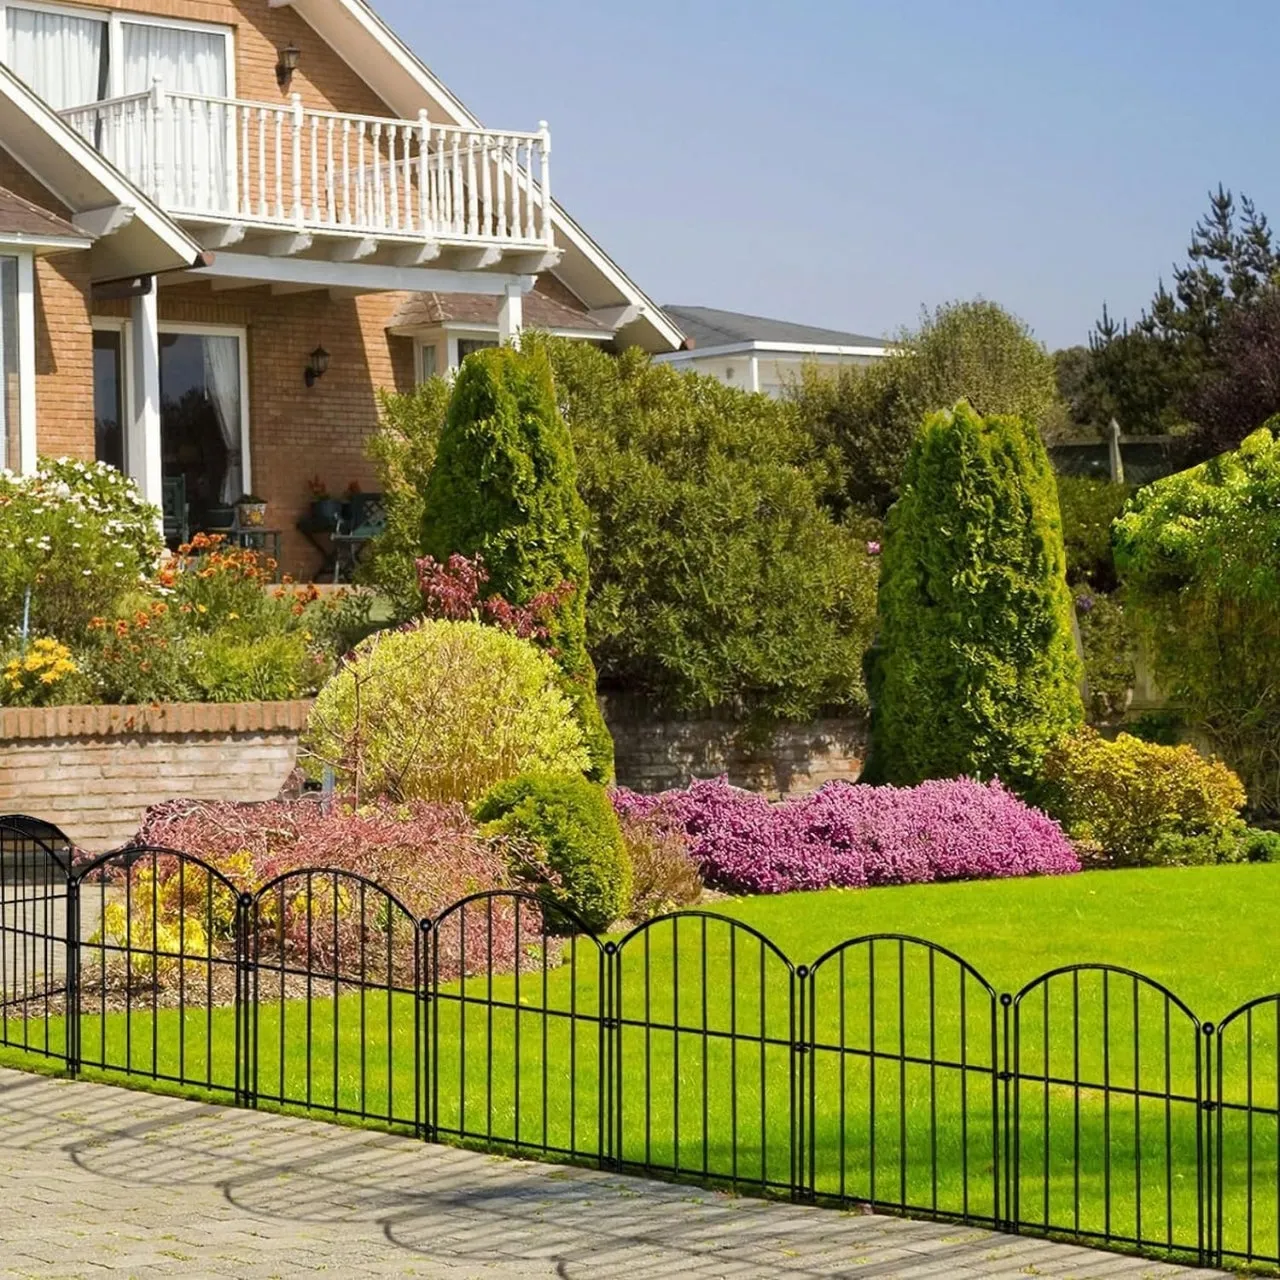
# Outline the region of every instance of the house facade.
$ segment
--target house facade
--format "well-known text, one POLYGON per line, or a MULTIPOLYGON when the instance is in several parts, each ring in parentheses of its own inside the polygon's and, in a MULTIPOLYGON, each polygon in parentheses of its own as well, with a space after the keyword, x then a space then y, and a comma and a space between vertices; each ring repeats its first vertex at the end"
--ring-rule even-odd
POLYGON ((5 374, 0 441, 6 466, 27 471, 40 453, 104 460, 128 472, 157 506, 181 498, 191 528, 217 527, 240 494, 252 492, 268 502, 267 524, 281 531, 283 567, 302 577, 318 568, 318 548, 295 526, 309 508, 313 478, 333 493, 376 485, 364 450, 377 421, 377 394, 452 368, 475 347, 512 339, 526 324, 615 347, 638 345, 656 354, 679 347, 681 332, 551 198, 551 132, 484 128, 361 0, 123 0, 91 5, 0 0, 0 361, 5 374))
POLYGON ((827 369, 870 364, 892 352, 892 344, 884 339, 701 306, 666 305, 663 310, 687 336, 686 346, 676 351, 656 354, 656 359, 683 370, 701 373, 742 389, 779 397, 807 364, 827 369))

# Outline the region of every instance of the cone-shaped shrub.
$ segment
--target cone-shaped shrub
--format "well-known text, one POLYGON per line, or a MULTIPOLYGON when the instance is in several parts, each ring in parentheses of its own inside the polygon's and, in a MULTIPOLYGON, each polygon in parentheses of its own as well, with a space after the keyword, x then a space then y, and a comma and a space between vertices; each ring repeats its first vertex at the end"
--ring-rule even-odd
POLYGON ((911 448, 901 496, 887 519, 879 591, 881 641, 872 663, 874 762, 876 779, 903 784, 961 775, 1000 779, 1021 790, 1034 783, 1041 760, 1051 743, 1081 720, 1080 671, 1071 626, 1071 607, 1055 478, 1035 428, 1013 417, 982 417, 965 402, 926 418, 911 448))
POLYGON ((457 376, 437 454, 427 483, 421 550, 443 563, 450 555, 481 556, 488 574, 487 591, 518 607, 568 581, 575 588, 547 619, 547 641, 564 676, 566 692, 573 701, 591 760, 588 777, 603 782, 612 777, 613 745, 597 704, 595 670, 586 648, 585 615, 589 570, 584 542, 586 511, 576 489, 576 467, 570 434, 558 411, 547 359, 504 347, 478 352, 467 358, 457 376))

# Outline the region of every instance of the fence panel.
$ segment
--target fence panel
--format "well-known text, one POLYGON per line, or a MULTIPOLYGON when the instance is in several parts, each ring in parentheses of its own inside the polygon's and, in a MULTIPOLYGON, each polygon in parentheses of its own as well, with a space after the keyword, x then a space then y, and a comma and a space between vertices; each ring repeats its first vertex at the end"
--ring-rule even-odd
POLYGON ((809 972, 809 1186, 815 1195, 905 1211, 991 1223, 999 1221, 1000 1105, 998 1078, 996 994, 984 977, 951 951, 912 937, 881 934, 852 940, 827 952, 809 972))
POLYGON ((0 1044, 64 1060, 68 1055, 67 1021, 65 1016, 68 967, 67 932, 70 910, 70 845, 58 828, 20 814, 0 817, 0 1044))
POLYGON ((251 898, 246 915, 249 991, 249 1088, 255 1099, 420 1131, 423 1105, 422 932, 418 921, 394 895, 359 874, 333 869, 308 868, 287 872, 268 883, 251 898))
POLYGON ((799 1119, 801 1103, 795 1060, 800 1031, 800 1014, 793 965, 771 941, 742 922, 704 912, 681 912, 646 922, 624 937, 614 956, 613 1009, 615 1036, 613 1091, 616 1158, 621 1166, 644 1172, 667 1172, 723 1181, 736 1186, 796 1193, 801 1184, 799 1119))
POLYGON ((497 890, 469 897, 442 912, 430 929, 430 1134, 500 1145, 517 1151, 602 1160, 608 1153, 605 954, 599 939, 564 913, 545 911, 536 896, 497 890))
POLYGON ((1205 1185, 1207 1072, 1205 1036, 1195 1015, 1169 989, 1132 971, 1102 964, 1064 967, 1033 980, 1012 1001, 1013 1030, 1006 1029, 1006 1051, 1012 1056, 1009 1089, 1010 1124, 1007 1159, 1011 1224, 1031 1231, 1059 1231, 1109 1244, 1205 1256, 1209 1220, 1205 1185))
POLYGON ((145 1077, 240 1096, 242 1055, 242 1023, 240 894, 219 871, 195 856, 163 847, 143 846, 108 852, 79 869, 72 883, 75 951, 73 966, 74 1065, 145 1077))
POLYGON ((1213 1179, 1215 1195, 1215 1242, 1217 1261, 1280 1265, 1280 994, 1250 1001, 1227 1016, 1217 1029, 1215 1037, 1213 1179))

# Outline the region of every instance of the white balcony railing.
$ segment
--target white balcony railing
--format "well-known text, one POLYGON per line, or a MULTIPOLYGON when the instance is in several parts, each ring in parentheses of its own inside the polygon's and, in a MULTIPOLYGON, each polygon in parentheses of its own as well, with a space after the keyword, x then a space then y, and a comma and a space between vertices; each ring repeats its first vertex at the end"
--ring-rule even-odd
POLYGON ((304 109, 299 96, 281 105, 166 91, 157 83, 151 90, 62 111, 61 117, 161 206, 179 218, 233 220, 278 227, 512 246, 546 247, 553 242, 549 167, 550 139, 545 123, 537 132, 502 132, 430 123, 424 113, 416 122, 304 109))

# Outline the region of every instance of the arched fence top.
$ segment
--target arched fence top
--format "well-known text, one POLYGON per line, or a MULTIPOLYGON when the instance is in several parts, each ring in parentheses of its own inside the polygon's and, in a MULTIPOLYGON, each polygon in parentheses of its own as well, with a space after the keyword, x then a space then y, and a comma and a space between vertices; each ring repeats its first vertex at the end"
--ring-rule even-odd
POLYGON ((935 955, 941 955, 954 964, 966 975, 974 979, 994 1000, 996 996, 995 988, 978 969, 953 950, 943 945, 912 935, 897 933, 879 933, 859 936, 834 945, 819 956, 809 968, 809 976, 814 978, 822 967, 852 949, 882 943, 896 943, 914 947, 935 955))
POLYGON ((1016 1012, 1022 1001, 1034 991, 1060 977, 1075 974, 1097 973, 1122 977, 1135 982, 1156 993, 1178 1008, 1197 1029, 1202 1025, 1201 1020, 1178 995, 1162 983, 1134 969, 1109 963, 1095 962, 1060 966, 1044 973, 1026 983, 1012 998, 1011 1002, 1016 1012))
POLYGON ((1225 1033, 1233 1024, 1249 1015, 1256 1009, 1270 1005, 1277 1009, 1277 1016, 1280 1017, 1280 992, 1254 998, 1234 1009, 1216 1024, 1216 1034, 1220 1040, 1225 1033))
POLYGON ((279 889, 283 892, 283 886, 289 881, 304 878, 311 882, 317 877, 331 877, 351 882, 366 890, 370 890, 400 911, 416 928, 419 924, 419 917, 395 894, 374 880, 360 873, 336 867, 311 866, 292 869, 278 874, 249 895, 255 910, 264 898, 273 891, 279 889))
POLYGON ((71 874, 70 854, 71 842, 59 828, 38 819, 16 814, 0 816, 0 841, 6 832, 33 847, 33 852, 43 854, 53 861, 65 876, 71 874), (55 848, 50 841, 34 832, 36 826, 55 833, 65 842, 65 851, 55 848))
POLYGON ((449 905, 436 916, 427 918, 424 922, 434 934, 456 914, 465 920, 467 908, 483 903, 489 905, 501 901, 525 903, 540 913, 544 921, 546 913, 551 912, 571 923, 573 927, 572 936, 587 939, 600 950, 604 951, 604 944, 594 931, 570 908, 548 902, 534 893, 518 889, 494 889, 475 892, 449 905))
POLYGON ((634 926, 616 942, 616 952, 620 955, 630 943, 657 927, 670 922, 678 929, 678 922, 685 919, 717 922, 729 926, 733 931, 744 933, 760 943, 764 949, 772 953, 786 968, 788 973, 795 974, 796 966, 773 940, 755 927, 737 919, 720 913, 693 909, 676 911, 657 916, 634 926))
POLYGON ((70 880, 80 886, 91 876, 117 866, 126 871, 132 870, 136 864, 149 859, 156 863, 165 858, 175 859, 181 866, 193 866, 208 876, 211 882, 217 882, 238 900, 243 896, 243 889, 211 863, 197 855, 162 845, 140 844, 119 848, 106 852, 75 868, 70 880))

